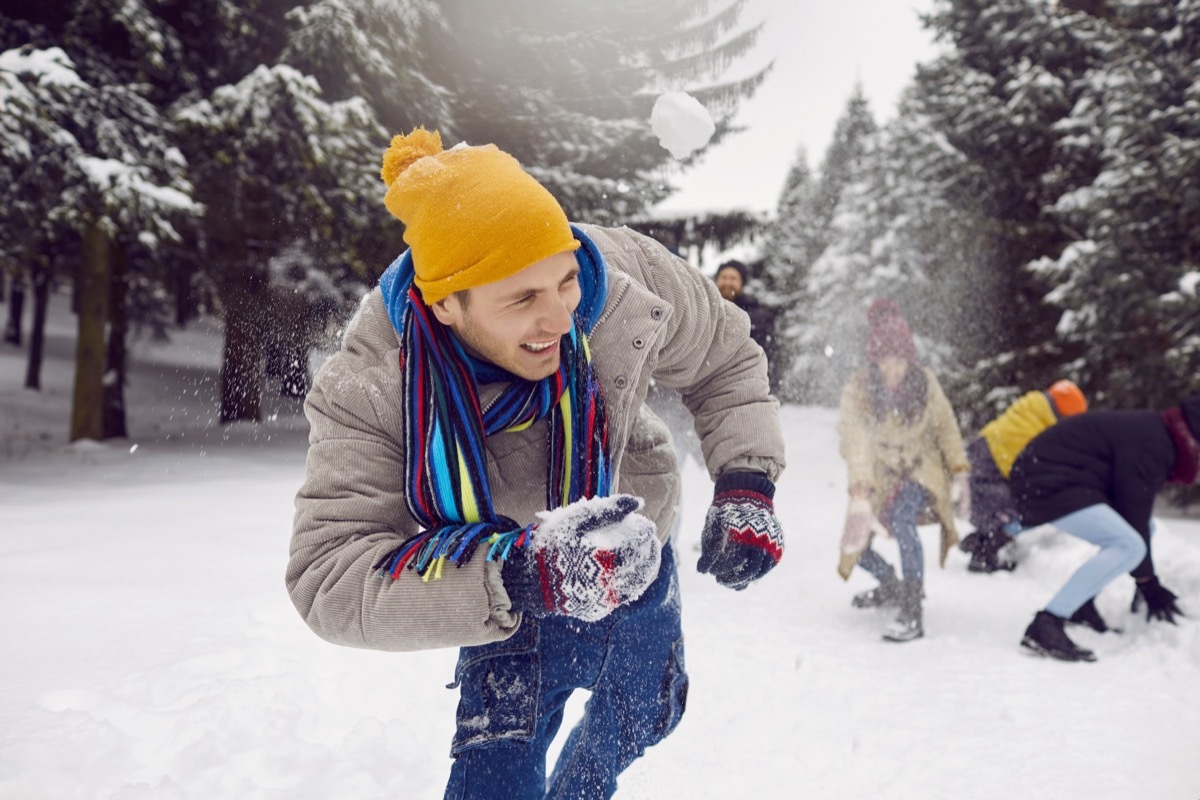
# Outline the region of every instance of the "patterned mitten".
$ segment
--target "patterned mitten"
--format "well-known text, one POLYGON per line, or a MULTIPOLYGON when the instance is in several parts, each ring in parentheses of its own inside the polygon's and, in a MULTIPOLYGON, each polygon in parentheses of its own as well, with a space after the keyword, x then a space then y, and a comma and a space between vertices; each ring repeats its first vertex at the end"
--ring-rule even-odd
POLYGON ((637 512, 643 505, 640 499, 627 495, 615 495, 610 497, 585 499, 554 510, 539 513, 540 522, 533 526, 527 544, 510 552, 502 567, 502 579, 514 609, 538 616, 560 614, 591 622, 598 621, 623 604, 636 600, 657 577, 661 561, 661 546, 654 523, 637 512))
POLYGON ((782 558, 784 547, 783 533, 773 509, 774 484, 763 474, 751 472, 732 472, 721 476, 716 483, 713 502, 708 511, 701 539, 702 552, 697 567, 699 573, 711 573, 721 585, 740 590, 770 571, 782 558))

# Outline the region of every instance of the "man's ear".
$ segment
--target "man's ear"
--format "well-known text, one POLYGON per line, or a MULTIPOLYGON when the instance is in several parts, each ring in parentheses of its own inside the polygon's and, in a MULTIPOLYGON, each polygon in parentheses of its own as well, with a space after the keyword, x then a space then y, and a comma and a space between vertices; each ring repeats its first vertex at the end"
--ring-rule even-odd
POLYGON ((452 294, 444 298, 429 306, 435 317, 440 323, 448 327, 452 327, 461 321, 463 310, 459 298, 452 294))

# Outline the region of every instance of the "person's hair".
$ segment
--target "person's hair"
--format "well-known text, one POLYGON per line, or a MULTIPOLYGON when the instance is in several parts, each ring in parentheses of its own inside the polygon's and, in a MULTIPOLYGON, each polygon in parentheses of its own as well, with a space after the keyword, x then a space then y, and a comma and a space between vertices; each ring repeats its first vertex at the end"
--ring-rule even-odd
POLYGON ((463 289, 455 292, 453 294, 458 300, 459 303, 464 311, 468 309, 469 303, 469 295, 470 289, 463 289))
POLYGON ((742 262, 736 259, 732 259, 722 263, 717 269, 716 276, 726 269, 733 269, 737 271, 744 286, 747 281, 747 266, 742 262))
POLYGON ((925 407, 928 396, 928 383, 924 370, 911 360, 899 387, 894 391, 887 388, 878 365, 874 362, 868 363, 866 393, 870 411, 876 421, 881 421, 894 410, 898 412, 906 424, 913 424, 919 419, 925 407))

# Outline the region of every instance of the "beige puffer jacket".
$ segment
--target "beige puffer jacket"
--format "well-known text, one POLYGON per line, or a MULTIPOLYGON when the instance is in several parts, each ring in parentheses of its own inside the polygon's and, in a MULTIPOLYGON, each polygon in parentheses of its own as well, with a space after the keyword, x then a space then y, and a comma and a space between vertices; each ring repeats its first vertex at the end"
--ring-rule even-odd
MULTIPOLYGON (((879 515, 891 489, 900 479, 907 476, 926 489, 934 498, 933 515, 921 518, 922 523, 939 522, 941 529, 940 563, 943 567, 948 552, 958 541, 950 489, 951 476, 970 470, 959 428, 951 406, 933 372, 921 366, 927 380, 928 390, 926 403, 919 418, 909 425, 895 414, 878 421, 870 412, 866 389, 866 369, 860 369, 849 380, 841 398, 838 426, 840 452, 847 463, 849 487, 860 485, 869 489, 873 513, 879 515)), ((843 578, 847 578, 861 553, 843 554, 838 569, 843 578)))
MULTIPOLYGON (((511 636, 520 624, 502 584, 498 562, 485 562, 481 549, 468 563, 444 571, 441 580, 425 582, 408 570, 397 580, 379 576, 373 565, 419 529, 406 508, 398 337, 377 289, 367 295, 347 329, 341 348, 320 370, 304 406, 311 426, 306 479, 298 494, 286 584, 293 603, 311 628, 326 640, 350 646, 400 651, 482 644, 511 636)), ((756 470, 776 480, 784 465, 784 444, 762 350, 750 338, 747 314, 721 299, 711 280, 649 238, 628 230, 580 226, 603 253, 608 269, 608 301, 589 339, 594 363, 608 407, 615 490, 642 497, 664 541, 673 522, 679 495, 679 476, 669 432, 644 404, 650 379, 679 391, 693 415, 711 477, 733 470, 756 470)), ((544 505, 547 437, 543 421, 524 431, 494 435, 485 442, 495 510, 523 524, 531 523, 544 505)), ((480 399, 485 404, 500 390, 485 386, 480 399)))

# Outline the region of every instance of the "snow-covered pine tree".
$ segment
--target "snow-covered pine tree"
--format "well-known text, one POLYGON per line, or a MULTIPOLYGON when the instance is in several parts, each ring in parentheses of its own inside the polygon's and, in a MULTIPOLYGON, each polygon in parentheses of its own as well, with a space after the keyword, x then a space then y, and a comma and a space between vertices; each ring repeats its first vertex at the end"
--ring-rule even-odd
MULTIPOLYGON (((82 255, 76 285, 80 321, 70 437, 99 439, 123 434, 123 364, 110 361, 124 353, 123 308, 112 314, 113 284, 124 282, 125 273, 113 274, 113 266, 127 267, 131 250, 154 251, 162 241, 178 239, 177 224, 199 210, 190 196, 191 187, 185 178, 186 162, 166 137, 166 123, 144 95, 142 86, 121 83, 101 52, 90 52, 86 73, 95 83, 84 81, 74 61, 62 49, 40 50, 24 48, 3 54, 6 89, 19 84, 26 92, 6 92, 6 106, 14 112, 7 124, 28 134, 29 156, 25 163, 34 173, 19 176, 26 184, 35 178, 40 183, 22 194, 27 202, 17 205, 17 213, 38 214, 73 231, 82 239, 82 255), (110 409, 107 425, 104 409, 110 409)), ((27 224, 32 237, 47 229, 38 219, 17 220, 27 224)), ((61 227, 51 232, 61 237, 61 227)))
MULTIPOLYGON (((104 227, 83 234, 56 232, 48 238, 43 253, 67 275, 75 275, 74 264, 86 254, 109 266, 107 309, 109 313, 105 393, 105 434, 120 433, 124 427, 121 398, 126 326, 148 325, 159 334, 165 330, 172 293, 178 296, 181 311, 199 251, 196 224, 188 224, 194 205, 160 225, 153 217, 146 185, 166 170, 175 189, 190 190, 182 173, 186 163, 174 144, 166 107, 183 93, 200 91, 217 80, 222 70, 234 70, 247 59, 246 41, 280 35, 282 25, 271 25, 269 10, 278 3, 257 4, 250 8, 224 0, 146 3, 139 0, 76 0, 63 4, 17 2, 5 5, 0 23, 6 42, 26 47, 60 48, 76 65, 93 94, 70 118, 84 120, 78 137, 86 151, 100 150, 100 159, 86 163, 85 176, 94 180, 76 180, 71 185, 78 193, 93 189, 103 207, 133 196, 139 209, 117 215, 135 222, 111 230, 106 246, 98 241, 104 227), (131 152, 140 144, 156 157, 141 161, 131 152), (106 162, 118 162, 130 168, 124 171, 106 162), (145 227, 136 221, 150 214, 145 227)), ((69 220, 76 228, 81 207, 46 219, 69 220)), ((36 313, 30 364, 32 375, 39 326, 36 313)), ((25 262, 38 274, 36 259, 25 262)), ((154 199, 165 202, 170 196, 164 192, 154 199)))
POLYGON ((708 108, 718 126, 713 143, 727 134, 739 101, 750 95, 762 80, 765 69, 740 80, 721 82, 720 75, 751 49, 761 27, 739 28, 746 0, 732 0, 713 12, 709 0, 684 0, 679 2, 606 4, 573 0, 519 0, 503 3, 466 3, 460 0, 441 3, 446 23, 445 35, 431 34, 426 43, 434 48, 435 81, 451 90, 454 133, 468 143, 492 142, 513 155, 563 203, 570 217, 608 224, 635 217, 668 194, 663 171, 672 156, 658 144, 647 123, 656 96, 666 89, 687 90, 708 108))
MULTIPOLYGON (((766 226, 756 272, 760 289, 757 295, 760 302, 775 309, 784 309, 801 301, 804 279, 811 266, 824 247, 828 228, 820 223, 815 208, 815 182, 802 145, 797 151, 784 182, 774 216, 766 226)), ((794 332, 790 336, 786 330, 787 322, 776 313, 776 330, 773 334, 779 343, 775 350, 775 357, 769 367, 774 390, 781 399, 792 402, 805 402, 809 399, 800 384, 793 378, 796 355, 794 332)))
POLYGON ((885 189, 881 195, 879 188, 888 184, 884 166, 875 155, 874 145, 870 143, 856 167, 856 175, 844 185, 834 213, 823 234, 827 244, 805 273, 797 296, 801 303, 787 311, 777 325, 782 331, 781 337, 789 355, 789 368, 783 383, 807 402, 833 406, 849 373, 859 364, 865 326, 863 314, 874 293, 882 291, 877 271, 880 266, 875 259, 875 244, 883 235, 890 220, 890 210, 880 205, 891 200, 885 189))
POLYGON ((260 66, 236 84, 218 88, 208 98, 177 106, 174 116, 185 152, 208 155, 193 166, 197 197, 205 203, 204 227, 207 250, 223 305, 226 336, 222 369, 220 418, 224 422, 260 418, 264 362, 263 339, 270 259, 281 252, 302 228, 321 229, 334 223, 346 196, 366 197, 378 191, 376 172, 369 169, 346 169, 346 165, 374 164, 386 135, 362 98, 326 103, 316 80, 286 65, 260 66))
POLYGON ((9 200, 0 206, 0 269, 11 277, 11 293, 4 338, 7 343, 20 346, 26 284, 34 286, 33 323, 30 334, 25 388, 39 389, 45 338, 44 331, 55 240, 67 233, 52 213, 60 201, 69 146, 57 121, 67 115, 73 99, 72 87, 80 82, 73 63, 60 48, 39 49, 31 45, 0 51, 0 179, 9 189, 9 200))
POLYGON ((420 0, 320 0, 289 12, 288 21, 293 29, 279 60, 317 79, 327 99, 333 101, 361 97, 368 102, 386 131, 406 132, 419 125, 439 128, 448 138, 456 133, 448 92, 429 78, 430 52, 422 38, 447 35, 439 4, 420 0))
POLYGON ((1071 154, 1071 134, 1063 126, 1080 96, 1083 76, 1108 58, 1096 21, 1046 0, 940 0, 926 22, 948 48, 944 55, 918 68, 913 101, 945 144, 962 155, 970 168, 946 185, 946 198, 972 199, 973 219, 964 220, 975 238, 975 257, 965 264, 961 284, 980 288, 963 296, 967 304, 962 334, 982 345, 961 352, 962 374, 947 376, 956 405, 985 417, 1011 396, 1059 377, 1080 378, 1070 368, 1071 357, 1054 338, 1055 313, 1042 300, 1051 287, 1043 275, 1024 269, 1031 262, 1058 255, 1072 236, 1050 209, 1060 196, 1090 181, 1097 163, 1078 148, 1071 154), (974 370, 987 378, 975 382, 966 372, 974 370))
POLYGON ((1058 125, 1067 136, 1062 145, 1063 157, 1098 165, 1092 180, 1061 195, 1050 210, 1072 237, 1061 253, 1035 261, 1028 268, 1054 286, 1045 299, 1059 314, 1055 335, 1058 346, 1073 358, 1072 367, 1100 404, 1116 407, 1167 407, 1200 383, 1200 221, 1200 107, 1200 3, 1195 0, 1153 4, 1113 1, 1063 17, 1064 24, 1091 28, 1106 57, 1086 73, 1070 116, 1058 125))
POLYGON ((777 390, 784 399, 801 402, 828 402, 830 393, 823 388, 826 343, 816 344, 822 332, 827 332, 829 319, 820 321, 819 307, 827 301, 810 293, 825 290, 822 279, 809 286, 809 274, 834 238, 834 216, 847 189, 860 176, 876 127, 860 84, 855 86, 839 118, 816 180, 811 177, 803 151, 799 152, 782 190, 775 218, 769 227, 763 251, 765 300, 782 310, 776 325, 780 345, 774 369, 777 390))
MULTIPOLYGON (((278 61, 316 78, 327 101, 364 99, 386 133, 406 132, 420 125, 441 130, 447 140, 455 135, 449 92, 428 78, 430 51, 427 41, 446 34, 439 4, 418 0, 323 0, 288 13, 293 31, 278 61)), ((403 248, 399 229, 380 201, 384 187, 377 181, 366 194, 341 192, 341 213, 330 219, 331 227, 307 231, 311 249, 320 253, 319 268, 325 269, 336 282, 373 280, 403 248)), ((352 167, 376 175, 379 158, 388 143, 387 135, 378 142, 371 161, 352 167)))

